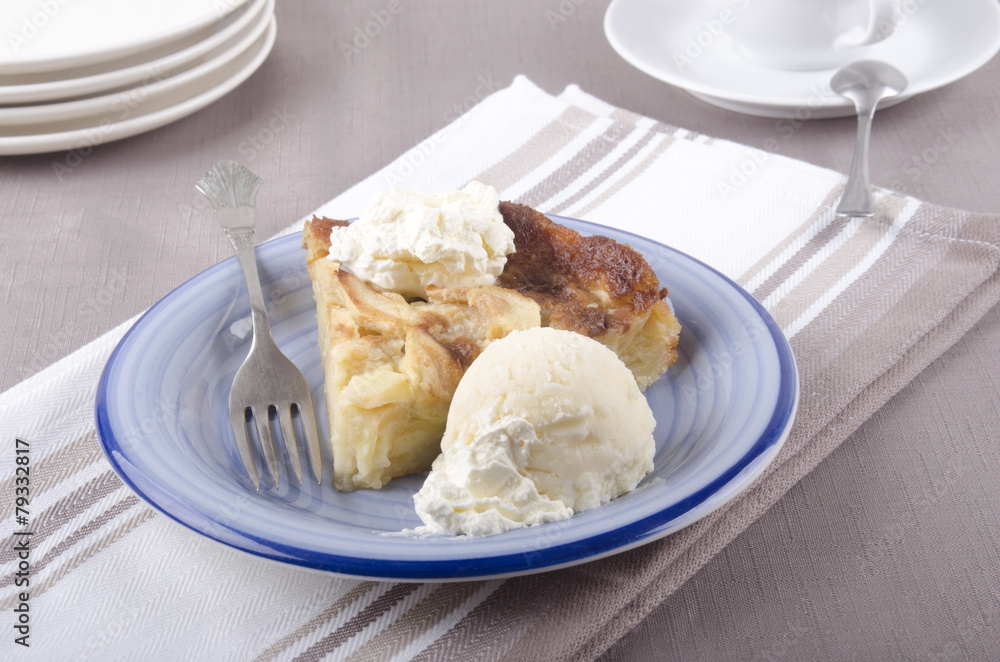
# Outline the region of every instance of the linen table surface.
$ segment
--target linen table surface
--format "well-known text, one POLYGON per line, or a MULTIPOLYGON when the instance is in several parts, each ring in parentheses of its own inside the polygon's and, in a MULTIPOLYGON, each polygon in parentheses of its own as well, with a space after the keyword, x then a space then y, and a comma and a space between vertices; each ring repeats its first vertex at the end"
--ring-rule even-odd
MULTIPOLYGON (((667 612, 714 598, 723 610, 725 587, 708 587, 702 580, 739 549, 747 566, 768 568, 789 539, 761 539, 759 518, 794 497, 805 510, 791 516, 807 522, 811 505, 798 494, 827 456, 882 477, 885 491, 901 487, 900 479, 848 443, 862 426, 876 424, 942 355, 997 336, 975 325, 1000 299, 1000 216, 927 201, 889 180, 877 192, 878 212, 866 220, 833 213, 846 179, 840 172, 715 135, 711 125, 675 121, 668 107, 658 112, 600 98, 582 78, 539 86, 540 55, 521 52, 528 75, 482 73, 467 77, 461 94, 425 131, 397 125, 387 138, 400 149, 386 154, 365 119, 390 110, 347 100, 350 126, 321 126, 296 95, 313 88, 281 76, 301 65, 296 40, 317 43, 319 31, 308 19, 324 7, 279 6, 279 44, 265 68, 234 96, 184 122, 152 134, 94 149, 73 173, 51 167, 66 155, 28 157, 0 163, 5 179, 4 224, 28 225, 47 202, 29 197, 33 181, 73 190, 76 176, 100 183, 107 194, 42 225, 55 235, 4 246, 5 304, 18 319, 38 317, 43 337, 15 342, 21 352, 5 366, 0 421, 3 432, 0 571, 4 659, 203 659, 496 660, 615 659, 734 656, 842 659, 813 612, 823 607, 804 598, 773 619, 754 614, 723 644, 697 641, 719 617, 667 612), (263 174, 260 239, 295 232, 311 213, 353 218, 374 195, 394 187, 445 191, 476 179, 496 187, 502 199, 636 233, 688 253, 730 276, 766 307, 791 342, 801 380, 798 418, 778 457, 744 494, 686 529, 634 550, 567 569, 515 578, 443 584, 365 581, 303 571, 242 554, 182 528, 131 492, 115 475, 100 449, 92 417, 98 377, 114 346, 142 310, 171 288, 228 254, 208 207, 191 194, 193 182, 215 159, 240 159, 263 174), (27 440, 31 447, 30 589, 17 585, 14 438, 27 440), (367 173, 283 178, 284 168, 352 141, 374 151, 367 173), (45 261, 69 261, 84 286, 21 286, 27 268, 45 261), (30 590, 31 648, 14 644, 16 611, 22 590, 30 590), (99 175, 105 160, 132 163, 128 186, 99 175), (157 158, 180 161, 161 182, 139 146, 154 145, 157 158), (205 141, 175 152, 164 135, 195 130, 205 141), (103 229, 123 215, 159 220, 123 224, 124 236, 103 229), (147 264, 172 265, 168 280, 147 271, 147 264), (90 339, 59 324, 99 329, 90 339), (669 620, 666 637, 642 629, 665 621, 669 620), (100 246, 84 237, 94 231, 110 237, 100 246), (170 208, 148 213, 164 193, 170 208), (186 245, 211 247, 184 258, 186 245), (143 246, 149 258, 124 247, 129 242, 143 246), (22 298, 23 291, 45 293, 33 302, 22 298), (229 130, 236 134, 214 143, 211 136, 229 130), (673 650, 645 648, 654 639, 673 650), (688 595, 695 585, 711 597, 688 595)), ((840 578, 823 574, 788 578, 794 584, 882 581, 900 542, 915 532, 940 540, 942 559, 954 552, 933 513, 960 493, 975 490, 984 506, 965 521, 989 531, 997 516, 983 472, 997 465, 978 428, 997 433, 995 418, 984 412, 970 422, 921 422, 929 433, 940 424, 975 447, 944 462, 924 446, 909 449, 933 472, 915 476, 908 509, 892 516, 887 532, 862 533, 837 551, 840 578)), ((976 658, 998 642, 985 634, 1000 612, 996 567, 983 562, 997 549, 995 533, 965 539, 972 548, 961 571, 973 616, 952 604, 919 654, 976 658)), ((405 19, 429 21, 409 6, 372 46, 348 59, 327 44, 327 57, 344 59, 312 71, 358 71, 366 57, 396 79, 394 103, 404 103, 417 84, 388 73, 393 45, 407 41, 405 19)), ((869 503, 833 484, 821 509, 869 523, 869 503)), ((842 658, 915 654, 906 642, 873 638, 842 658)), ((582 5, 569 17, 593 40, 601 8, 582 5)), ((740 606, 772 604, 757 576, 741 592, 740 606)), ((535 32, 565 44, 573 27, 543 23, 535 32)), ((759 121, 751 143, 773 138, 773 123, 759 121)), ((451 20, 476 23, 476 9, 464 7, 451 20)), ((995 376, 971 374, 982 388, 996 387, 995 376)), ((963 136, 975 127, 961 125, 942 135, 963 136)), ((922 603, 915 607, 929 620, 937 609, 922 603)), ((685 97, 686 107, 722 115, 685 97)), ((607 64, 599 88, 617 74, 607 64)), ((428 75, 419 79, 432 89, 443 84, 428 75)), ((532 9, 517 4, 505 20, 532 9)), ((845 613, 845 627, 865 620, 845 613)), ((655 85, 636 73, 632 85, 655 85)), ((737 568, 726 581, 742 582, 737 568)))

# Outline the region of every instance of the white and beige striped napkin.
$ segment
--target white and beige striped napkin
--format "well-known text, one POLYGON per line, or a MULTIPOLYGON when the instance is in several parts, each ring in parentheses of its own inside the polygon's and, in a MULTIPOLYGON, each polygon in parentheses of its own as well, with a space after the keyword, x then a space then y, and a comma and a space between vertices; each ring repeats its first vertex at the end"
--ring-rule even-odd
POLYGON ((13 645, 18 559, 13 549, 14 453, 2 453, 0 584, 3 659, 76 660, 534 660, 593 659, 693 574, 809 471, 930 361, 939 355, 1000 298, 1000 219, 941 208, 881 190, 874 219, 846 219, 833 214, 845 178, 838 173, 677 128, 606 104, 573 86, 552 97, 521 76, 444 129, 318 210, 332 217, 354 217, 372 195, 395 186, 440 191, 476 179, 494 185, 505 199, 520 200, 543 211, 581 218, 639 233, 686 251, 732 276, 766 305, 790 338, 803 380, 798 421, 777 460, 743 496, 685 530, 639 549, 565 570, 508 580, 439 585, 376 583, 307 572, 244 555, 178 527, 139 500, 114 475, 99 450, 91 418, 98 374, 128 322, 0 396, 0 427, 4 445, 18 436, 32 442, 31 649, 13 645))

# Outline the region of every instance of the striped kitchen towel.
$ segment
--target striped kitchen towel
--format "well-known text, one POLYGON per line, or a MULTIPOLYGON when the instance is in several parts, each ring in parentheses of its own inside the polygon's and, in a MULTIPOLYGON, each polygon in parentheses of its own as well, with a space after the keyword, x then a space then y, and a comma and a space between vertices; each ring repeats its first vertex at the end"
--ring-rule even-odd
MULTIPOLYGON (((36 617, 29 650, 4 643, 4 659, 73 660, 585 660, 597 657, 749 525, 1000 299, 1000 218, 941 208, 885 190, 878 191, 878 214, 871 219, 848 219, 833 213, 845 180, 841 174, 699 134, 615 108, 572 86, 553 97, 520 76, 457 120, 317 211, 333 217, 355 217, 373 195, 398 186, 429 191, 460 187, 473 178, 495 186, 503 198, 638 233, 690 253, 736 279, 769 309, 790 339, 802 377, 798 420, 777 459, 744 494, 686 529, 635 550, 573 568, 512 579, 450 584, 414 584, 361 581, 308 572, 242 554, 181 528, 142 502, 118 480, 99 450, 92 415, 97 379, 126 323, 0 396, 0 426, 6 444, 18 437, 32 440, 31 611, 36 617)), ((13 542, 16 477, 13 452, 0 453, 2 545, 0 552, 0 607, 8 640, 19 602, 18 559, 13 542)))

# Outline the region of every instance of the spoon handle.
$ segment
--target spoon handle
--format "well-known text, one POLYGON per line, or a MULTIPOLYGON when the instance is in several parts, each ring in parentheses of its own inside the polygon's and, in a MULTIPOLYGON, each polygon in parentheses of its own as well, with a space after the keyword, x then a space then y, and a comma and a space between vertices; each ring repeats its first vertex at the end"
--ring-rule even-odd
POLYGON ((871 129, 876 103, 872 103, 868 107, 858 106, 858 128, 855 149, 844 193, 835 213, 850 216, 874 216, 875 208, 870 183, 869 160, 869 146, 871 129))

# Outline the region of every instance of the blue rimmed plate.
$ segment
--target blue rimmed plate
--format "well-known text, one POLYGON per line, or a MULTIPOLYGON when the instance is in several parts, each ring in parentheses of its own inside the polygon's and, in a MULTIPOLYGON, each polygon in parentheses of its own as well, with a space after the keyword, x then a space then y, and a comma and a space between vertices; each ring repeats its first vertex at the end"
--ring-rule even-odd
MULTIPOLYGON (((332 461, 325 448, 324 484, 296 486, 282 473, 280 489, 254 491, 237 455, 228 415, 228 389, 250 346, 249 303, 236 259, 223 261, 183 284, 151 308, 124 337, 108 361, 99 384, 96 403, 97 428, 105 454, 120 477, 143 499, 181 524, 222 543, 273 560, 358 578, 425 581, 471 580, 539 572, 593 560, 647 543, 695 522, 745 489, 776 455, 792 426, 798 399, 798 377, 790 347, 774 321, 752 297, 725 276, 689 256, 636 235, 572 219, 552 218, 585 234, 604 234, 640 250, 670 292, 670 300, 683 327, 677 363, 645 393, 657 420, 655 468, 633 493, 564 521, 485 537, 412 537, 392 534, 421 524, 411 502, 424 476, 398 478, 380 491, 335 492, 330 481, 332 461)), ((264 242, 256 252, 275 339, 286 354, 302 369, 312 388, 321 437, 328 434, 313 295, 299 235, 264 242)))

